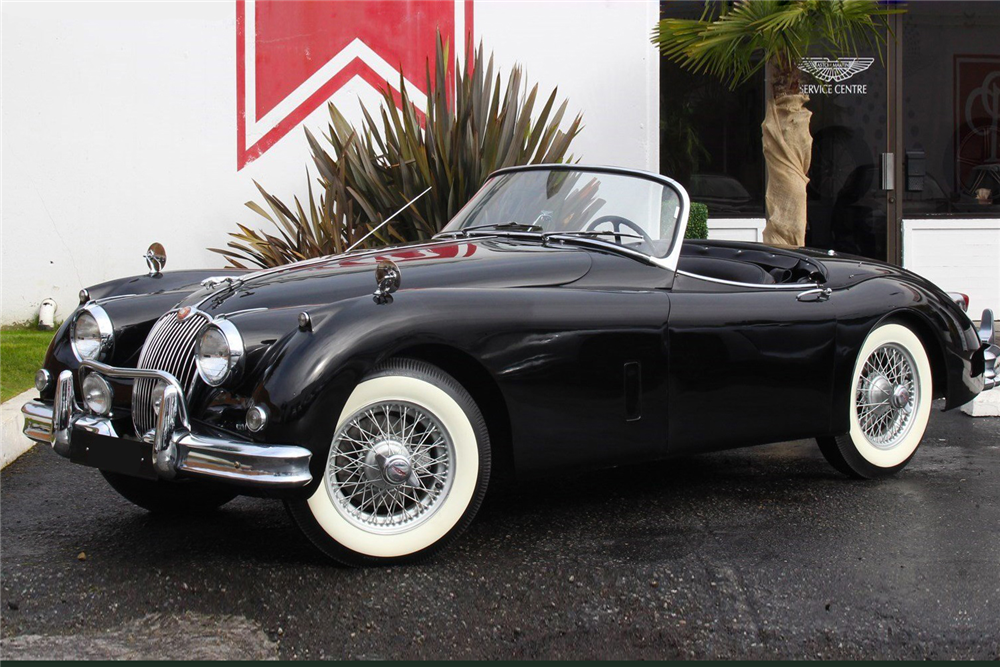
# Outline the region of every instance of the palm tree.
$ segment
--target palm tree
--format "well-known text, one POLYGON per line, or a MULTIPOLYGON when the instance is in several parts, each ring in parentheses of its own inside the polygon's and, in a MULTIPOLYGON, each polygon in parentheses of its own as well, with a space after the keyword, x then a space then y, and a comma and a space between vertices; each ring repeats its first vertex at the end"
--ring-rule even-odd
POLYGON ((809 123, 811 112, 803 106, 809 99, 800 89, 803 73, 797 65, 816 46, 833 55, 855 55, 859 46, 875 47, 880 54, 887 30, 886 16, 903 11, 872 0, 737 0, 731 3, 708 2, 700 20, 665 18, 655 26, 652 38, 664 57, 695 73, 704 73, 719 78, 734 88, 765 67, 770 86, 762 132, 764 154, 768 177, 765 199, 768 220, 764 232, 764 242, 800 246, 804 244, 806 221, 806 190, 812 145, 809 123))

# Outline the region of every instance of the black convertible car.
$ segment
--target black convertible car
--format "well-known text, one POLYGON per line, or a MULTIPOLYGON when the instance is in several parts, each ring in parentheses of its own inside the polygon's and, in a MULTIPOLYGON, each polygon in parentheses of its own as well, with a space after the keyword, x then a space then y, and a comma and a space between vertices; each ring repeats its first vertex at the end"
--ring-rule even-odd
POLYGON ((84 289, 78 310, 60 327, 35 382, 41 396, 24 407, 26 434, 76 463, 98 468, 121 495, 151 511, 205 510, 245 493, 281 498, 307 536, 330 557, 352 565, 413 560, 438 550, 470 524, 492 479, 508 475, 570 474, 582 468, 648 462, 682 454, 813 437, 832 466, 849 475, 868 479, 896 473, 915 455, 936 397, 954 409, 997 383, 992 314, 986 310, 979 333, 964 311, 962 299, 899 267, 826 252, 717 241, 684 241, 689 197, 674 181, 654 174, 604 167, 532 166, 499 170, 439 235, 427 243, 352 252, 262 271, 160 271, 166 255, 155 245, 147 255, 151 273, 84 289))

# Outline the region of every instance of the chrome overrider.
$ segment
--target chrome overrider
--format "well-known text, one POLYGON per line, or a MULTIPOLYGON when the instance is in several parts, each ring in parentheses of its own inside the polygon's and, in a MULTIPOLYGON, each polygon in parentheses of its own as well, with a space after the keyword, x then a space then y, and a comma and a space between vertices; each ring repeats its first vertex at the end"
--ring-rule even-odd
MULTIPOLYGON (((183 389, 175 377, 164 371, 115 367, 94 361, 83 361, 80 365, 81 371, 94 372, 113 378, 144 378, 161 380, 165 385, 154 432, 145 437, 152 440, 153 467, 160 478, 170 480, 181 474, 215 479, 244 486, 270 488, 292 488, 307 485, 312 479, 309 471, 310 451, 300 446, 271 444, 265 445, 198 435, 192 432, 183 389)), ((23 432, 29 438, 38 442, 49 443, 60 456, 69 457, 71 440, 75 429, 112 437, 119 437, 110 419, 87 413, 78 405, 75 396, 72 371, 63 370, 57 379, 54 403, 50 405, 37 400, 28 402, 21 408, 25 421, 23 432)))
POLYGON ((984 372, 984 391, 997 387, 1000 382, 998 363, 1000 356, 1000 346, 996 341, 994 314, 989 308, 983 311, 978 333, 984 352, 985 367, 984 372))

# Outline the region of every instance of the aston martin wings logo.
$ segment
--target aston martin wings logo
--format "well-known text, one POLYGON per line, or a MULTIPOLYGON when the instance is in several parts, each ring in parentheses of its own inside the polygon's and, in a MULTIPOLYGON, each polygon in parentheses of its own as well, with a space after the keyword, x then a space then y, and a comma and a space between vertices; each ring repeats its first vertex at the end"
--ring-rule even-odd
POLYGON ((801 59, 798 65, 799 69, 811 74, 823 82, 840 82, 848 79, 859 73, 866 71, 874 63, 874 58, 867 57, 828 58, 824 57, 810 57, 801 59))

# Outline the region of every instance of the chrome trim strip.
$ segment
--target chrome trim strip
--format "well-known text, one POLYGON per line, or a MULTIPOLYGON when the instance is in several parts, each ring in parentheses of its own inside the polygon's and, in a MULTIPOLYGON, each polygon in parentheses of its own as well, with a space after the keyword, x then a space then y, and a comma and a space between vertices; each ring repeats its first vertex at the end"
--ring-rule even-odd
POLYGON ((265 307, 256 307, 254 308, 249 308, 226 313, 216 314, 212 316, 214 320, 226 319, 252 312, 265 311, 269 309, 265 307))
POLYGON ((764 289, 801 290, 808 290, 816 288, 820 288, 821 283, 802 283, 780 284, 747 283, 727 280, 710 277, 692 273, 682 270, 677 270, 676 273, 690 277, 714 283, 744 287, 764 289))
POLYGON ((114 295, 91 300, 90 303, 101 304, 121 299, 134 297, 141 296, 146 296, 136 293, 128 294, 114 295))

